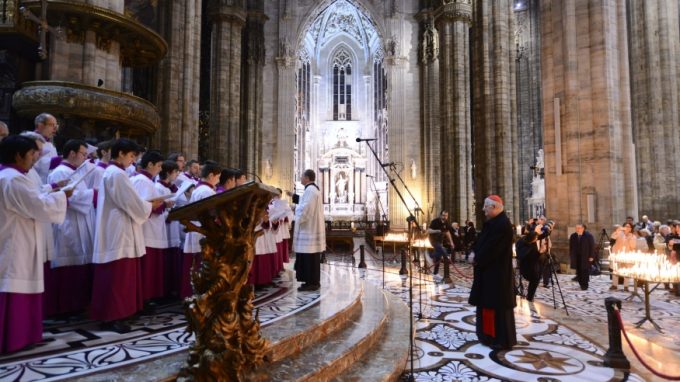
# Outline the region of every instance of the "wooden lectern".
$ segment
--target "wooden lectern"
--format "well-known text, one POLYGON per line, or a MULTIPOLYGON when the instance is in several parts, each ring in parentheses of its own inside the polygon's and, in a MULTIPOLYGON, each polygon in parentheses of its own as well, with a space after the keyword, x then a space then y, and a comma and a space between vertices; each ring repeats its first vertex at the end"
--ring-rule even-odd
POLYGON ((178 380, 195 381, 240 381, 244 372, 263 362, 268 345, 267 341, 261 337, 259 321, 253 315, 253 285, 246 285, 254 256, 255 229, 273 196, 279 193, 274 187, 252 182, 233 189, 171 211, 167 220, 178 220, 185 225, 187 231, 199 232, 206 237, 201 240, 202 260, 199 269, 192 269, 191 279, 194 295, 184 301, 185 311, 188 321, 188 331, 195 334, 195 344, 191 347, 188 360, 178 376, 178 380))

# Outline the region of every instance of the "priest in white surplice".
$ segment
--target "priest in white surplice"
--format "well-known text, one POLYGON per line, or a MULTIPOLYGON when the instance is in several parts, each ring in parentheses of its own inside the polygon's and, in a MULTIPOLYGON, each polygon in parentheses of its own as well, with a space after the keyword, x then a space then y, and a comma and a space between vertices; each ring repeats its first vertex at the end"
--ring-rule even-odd
POLYGON ((46 141, 43 147, 39 161, 35 164, 35 169, 40 176, 43 183, 47 183, 47 178, 52 160, 58 155, 55 147, 52 142, 52 140, 57 131, 59 126, 55 117, 47 113, 40 113, 34 120, 35 131, 43 136, 46 141))
MULTIPOLYGON (((92 271, 91 261, 93 249, 95 212, 95 204, 97 200, 97 190, 88 188, 84 180, 76 185, 74 192, 69 201, 66 217, 63 223, 54 225, 55 255, 51 262, 51 274, 53 285, 46 290, 45 297, 56 310, 50 314, 61 314, 78 312, 86 309, 91 299, 92 271)), ((87 145, 85 141, 79 140, 68 140, 62 150, 63 161, 48 175, 48 183, 52 184, 68 180, 74 184, 81 178, 87 175, 87 170, 84 164, 87 157, 87 145)))
POLYGON ((302 291, 318 290, 320 286, 320 253, 325 251, 326 246, 325 231, 325 223, 322 196, 318 187, 315 183, 315 172, 308 168, 301 177, 301 181, 305 188, 302 197, 289 193, 293 198, 293 202, 297 205, 295 211, 295 226, 293 236, 293 250, 296 255, 295 267, 297 280, 305 283, 297 290, 302 291))
POLYGON ((111 148, 112 160, 104 173, 98 195, 93 260, 94 266, 92 298, 90 312, 93 319, 104 321, 104 327, 121 332, 130 331, 130 326, 121 321, 143 309, 143 295, 141 258, 145 253, 145 244, 141 225, 151 216, 151 211, 161 205, 162 201, 149 202, 142 199, 135 190, 125 170, 131 164, 142 149, 133 141, 126 139, 118 139, 111 148))
POLYGON ((38 147, 34 141, 26 137, 18 136, 9 136, 0 143, 0 220, 0 297, 0 353, 12 352, 42 340, 42 298, 44 289, 43 268, 45 254, 40 252, 42 239, 38 226, 40 222, 61 223, 65 217, 67 205, 67 192, 42 193, 35 187, 35 183, 26 175, 37 160, 38 147))

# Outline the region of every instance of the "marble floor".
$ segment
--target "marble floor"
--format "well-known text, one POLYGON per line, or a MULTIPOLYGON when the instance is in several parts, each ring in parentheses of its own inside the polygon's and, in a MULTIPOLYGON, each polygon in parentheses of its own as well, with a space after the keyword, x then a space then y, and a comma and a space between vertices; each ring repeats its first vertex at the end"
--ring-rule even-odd
MULTIPOLYGON (((441 278, 413 272, 414 278, 399 275, 399 262, 388 261, 383 275, 381 260, 367 250, 367 269, 358 269, 348 254, 336 253, 327 255, 328 264, 324 266, 321 292, 296 293, 290 271, 271 288, 257 292, 255 301, 263 327, 317 305, 324 297, 324 291, 339 287, 330 276, 340 269, 357 278, 385 288, 408 303, 411 298, 416 336, 413 363, 413 376, 416 381, 660 381, 645 369, 626 346, 624 350, 633 367, 631 372, 607 368, 602 365, 602 357, 608 345, 606 317, 603 301, 608 295, 623 299, 630 295, 621 291, 608 291, 610 283, 608 276, 592 277, 589 290, 583 292, 571 279, 571 275, 557 275, 567 308, 562 305, 560 294, 556 293, 557 310, 553 305, 553 289, 539 287, 534 304, 520 298, 515 313, 519 345, 509 351, 494 351, 478 343, 474 328, 474 307, 467 304, 472 270, 468 264, 455 263, 451 270, 455 285, 441 283, 441 278), (409 294, 409 285, 413 282, 413 294, 409 294)), ((179 303, 160 306, 154 314, 140 314, 131 323, 134 330, 126 335, 99 330, 96 322, 77 317, 62 321, 46 322, 45 340, 33 349, 0 357, 0 381, 47 381, 64 380, 138 363, 186 350, 194 339, 183 331, 186 324, 179 303)), ((643 317, 645 305, 635 299, 623 302, 622 315, 630 336, 647 361, 667 374, 680 375, 680 299, 659 288, 652 292, 651 313, 664 332, 658 332, 648 324, 636 329, 632 324, 643 317)), ((404 379, 408 376, 409 364, 404 379)))
MULTIPOLYGON (((413 301, 416 335, 416 355, 414 359, 414 378, 418 381, 663 381, 643 368, 627 346, 623 348, 633 368, 630 372, 603 367, 602 358, 608 346, 606 315, 604 298, 612 295, 623 300, 630 295, 622 291, 609 291, 610 279, 604 275, 591 278, 589 291, 581 291, 577 283, 571 281, 572 275, 557 274, 568 312, 567 316, 558 288, 555 293, 558 309, 553 306, 553 289, 540 286, 533 304, 519 297, 515 314, 519 345, 509 351, 495 351, 478 343, 474 326, 475 310, 467 303, 471 281, 472 268, 466 263, 455 263, 450 270, 455 285, 440 283, 441 277, 433 277, 415 272, 413 280, 413 301)), ((662 328, 663 333, 656 331, 648 322, 638 329, 632 325, 644 316, 644 304, 636 299, 623 301, 622 314, 627 331, 647 362, 666 374, 680 375, 680 298, 668 294, 662 286, 652 293, 651 304, 652 316, 662 328)), ((399 263, 387 261, 384 287, 408 302, 410 278, 398 275, 399 263)), ((353 270, 357 275, 379 286, 383 285, 382 261, 367 250, 367 270, 353 270)), ((351 267, 351 257, 334 254, 328 258, 330 266, 351 267)))
MULTIPOLYGON (((124 334, 100 329, 98 322, 89 320, 85 317, 77 316, 59 321, 45 321, 43 341, 30 349, 0 356, 0 382, 9 381, 51 381, 64 380, 104 371, 135 363, 144 362, 188 349, 194 339, 185 331, 186 321, 181 304, 177 301, 159 306, 155 312, 137 314, 129 322, 133 330, 124 334)), ((272 287, 256 291, 254 302, 263 328, 286 317, 289 317, 318 303, 323 296, 319 291, 302 293, 296 293, 297 282, 293 281, 293 271, 288 271, 276 280, 272 287)), ((322 282, 329 284, 328 273, 322 273, 322 282)))

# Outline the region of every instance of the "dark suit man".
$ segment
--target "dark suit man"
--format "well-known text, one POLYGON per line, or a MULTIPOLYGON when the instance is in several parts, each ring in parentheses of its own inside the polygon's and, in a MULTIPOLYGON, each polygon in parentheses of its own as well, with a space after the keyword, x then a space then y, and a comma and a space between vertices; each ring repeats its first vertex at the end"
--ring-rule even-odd
POLYGON ((569 240, 570 260, 570 267, 576 270, 577 275, 577 279, 582 290, 587 290, 589 282, 590 269, 595 257, 595 241, 593 236, 586 230, 586 226, 583 223, 576 225, 576 232, 571 235, 569 240))

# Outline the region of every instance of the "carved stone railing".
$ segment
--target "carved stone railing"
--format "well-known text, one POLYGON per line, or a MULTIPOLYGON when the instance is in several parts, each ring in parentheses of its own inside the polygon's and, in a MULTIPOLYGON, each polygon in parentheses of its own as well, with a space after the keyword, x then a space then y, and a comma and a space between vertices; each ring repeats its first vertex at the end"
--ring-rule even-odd
POLYGON ((97 121, 106 121, 123 126, 128 129, 131 133, 152 134, 160 127, 160 117, 154 105, 146 100, 128 94, 85 85, 77 83, 60 81, 34 81, 23 83, 21 89, 13 94, 12 105, 19 115, 30 118, 42 112, 49 112, 58 116, 64 116, 75 117, 97 121))

